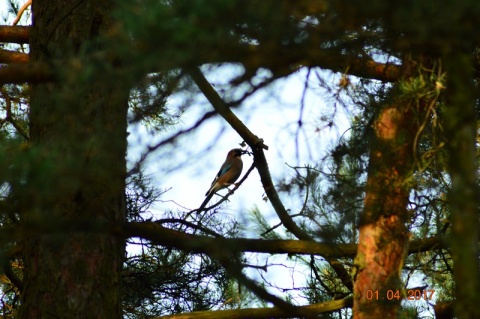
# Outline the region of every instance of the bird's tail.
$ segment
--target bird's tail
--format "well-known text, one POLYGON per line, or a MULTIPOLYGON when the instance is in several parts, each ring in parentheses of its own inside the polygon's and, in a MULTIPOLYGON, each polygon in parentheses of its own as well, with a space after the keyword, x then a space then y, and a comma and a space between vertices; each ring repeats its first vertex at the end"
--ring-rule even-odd
POLYGON ((211 192, 208 194, 207 195, 205 199, 200 206, 198 210, 198 212, 199 212, 203 211, 205 207, 208 203, 214 194, 215 193, 211 192))

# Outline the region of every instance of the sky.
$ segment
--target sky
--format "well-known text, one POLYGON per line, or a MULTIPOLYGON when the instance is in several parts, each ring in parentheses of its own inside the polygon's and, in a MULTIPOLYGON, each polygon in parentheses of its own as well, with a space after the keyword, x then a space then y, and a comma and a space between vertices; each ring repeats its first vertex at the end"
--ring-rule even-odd
MULTIPOLYGON (((234 111, 239 118, 254 134, 263 139, 269 148, 265 153, 274 183, 280 178, 294 174, 293 170, 286 165, 301 166, 307 164, 314 164, 324 158, 328 150, 348 128, 348 115, 343 112, 341 108, 337 108, 336 122, 338 126, 330 128, 321 119, 325 113, 331 114, 332 106, 325 103, 322 93, 326 94, 314 80, 309 81, 310 88, 305 95, 302 119, 304 129, 299 136, 298 149, 296 145, 296 136, 307 70, 300 70, 284 80, 280 80, 269 88, 255 94, 234 111)), ((167 210, 188 210, 198 208, 204 199, 205 194, 223 162, 228 151, 239 146, 242 140, 235 131, 227 125, 224 130, 225 122, 220 116, 206 123, 193 135, 180 142, 172 157, 163 155, 162 149, 148 157, 147 173, 152 177, 157 188, 168 190, 150 211, 153 218, 162 218, 167 210)), ((256 207, 272 226, 280 222, 270 203, 263 200, 264 193, 258 173, 254 170, 230 199, 229 203, 221 206, 219 213, 226 218, 234 217, 252 227, 248 211, 256 207)), ((156 141, 161 140, 195 123, 203 112, 214 110, 207 100, 200 93, 200 98, 190 105, 180 125, 160 136, 151 137, 141 129, 132 128, 129 138, 131 159, 138 158, 147 145, 154 145, 156 141)), ((263 255, 248 254, 249 258, 261 265, 268 261, 277 265, 271 267, 268 272, 260 274, 273 284, 290 289, 293 281, 297 287, 305 285, 305 268, 288 261, 288 256, 282 255, 274 257, 263 255)), ((229 65, 216 70, 213 74, 207 74, 208 80, 218 87, 227 82, 234 72, 229 65)), ((298 198, 282 197, 284 204, 294 215, 301 206, 298 198)), ((251 165, 253 158, 243 155, 244 174, 251 165)), ((173 98, 170 105, 174 109, 184 101, 180 98, 173 98)), ((248 275, 260 280, 258 270, 248 271, 248 275)), ((258 234, 251 231, 246 231, 244 237, 258 238, 258 234)), ((330 77, 336 84, 337 77, 330 77)), ((222 194, 228 193, 223 189, 222 194)))
MULTIPOLYGON (((302 120, 305 129, 300 132, 298 149, 296 145, 297 122, 300 117, 300 107, 306 70, 301 70, 285 80, 281 80, 271 88, 254 95, 234 111, 253 133, 264 140, 269 149, 265 151, 272 176, 276 179, 294 173, 287 165, 302 165, 320 160, 325 156, 327 150, 346 128, 321 128, 326 125, 319 119, 327 108, 321 97, 310 91, 306 94, 302 120)), ((180 142, 174 158, 162 156, 162 151, 149 157, 148 173, 152 175, 161 189, 170 189, 162 198, 168 201, 159 203, 155 207, 159 212, 168 209, 198 208, 215 175, 225 159, 227 153, 230 149, 238 147, 242 140, 235 131, 226 125, 222 118, 218 117, 204 124, 193 136, 189 136, 187 141, 180 142)), ((255 170, 230 199, 229 206, 233 211, 252 208, 255 204, 261 211, 270 212, 271 206, 262 200, 263 192, 258 175, 255 170)), ((200 114, 213 109, 205 99, 201 97, 184 115, 180 124, 175 130, 186 128, 197 120, 200 114)), ((144 131, 133 128, 129 139, 132 156, 148 143, 147 139, 156 140, 163 138, 146 136, 144 131)), ((247 155, 243 155, 244 174, 250 166, 253 159, 247 155)), ((208 79, 215 83, 222 74, 229 71, 227 66, 208 79)), ((342 116, 342 125, 347 126, 346 116, 342 116)), ((175 108, 175 98, 170 107, 175 108)), ((166 137, 175 132, 166 132, 166 137)))
MULTIPOLYGON (((316 79, 312 76, 308 83, 310 87, 303 97, 307 70, 303 69, 259 92, 244 101, 234 112, 245 125, 269 147, 265 152, 274 183, 284 176, 294 175, 294 171, 287 165, 300 166, 321 161, 330 149, 349 126, 348 116, 338 106, 336 116, 336 127, 327 127, 321 116, 332 113, 332 105, 325 102, 326 91, 320 88, 316 79), (298 137, 298 148, 296 141, 299 117, 302 116, 303 128, 298 137), (304 105, 301 116, 302 96, 304 105)), ((153 219, 161 219, 168 210, 186 211, 198 208, 204 199, 207 191, 230 149, 238 147, 242 139, 220 116, 206 122, 191 135, 180 141, 171 154, 171 146, 150 155, 147 159, 146 172, 153 180, 156 187, 168 190, 149 211, 153 219)), ((248 229, 255 229, 249 211, 256 207, 271 226, 278 224, 279 220, 269 202, 263 200, 264 194, 258 173, 254 170, 226 204, 222 204, 218 214, 227 219, 235 218, 244 224, 247 231, 241 236, 253 238, 258 238, 258 234, 248 229)), ((169 131, 153 136, 145 132, 143 127, 130 127, 129 132, 129 158, 133 160, 140 157, 150 146, 193 124, 206 112, 214 109, 201 93, 188 106, 180 124, 169 131)), ((275 264, 266 273, 255 270, 247 270, 248 275, 259 280, 263 277, 273 284, 285 288, 304 286, 306 277, 302 266, 293 264, 286 255, 270 256, 266 254, 246 254, 247 258, 253 262, 263 266, 266 262, 275 264)), ((238 68, 231 66, 223 66, 211 72, 205 72, 207 78, 215 88, 220 88, 239 72, 238 68)), ((282 197, 285 207, 295 214, 302 205, 298 198, 293 199, 286 196, 282 197)), ((172 97, 169 107, 174 111, 187 99, 180 95, 172 97)), ((243 155, 244 169, 239 181, 251 165, 254 158, 243 155)), ((336 84, 340 76, 326 75, 336 84)), ((226 194, 228 190, 222 190, 220 194, 226 194)), ((214 203, 218 199, 212 199, 210 203, 214 203)), ((131 254, 139 250, 131 249, 131 254)), ((298 302, 306 302, 302 298, 298 302)), ((280 233, 285 234, 280 227, 280 233)), ((278 294, 276 290, 269 291, 278 294)))

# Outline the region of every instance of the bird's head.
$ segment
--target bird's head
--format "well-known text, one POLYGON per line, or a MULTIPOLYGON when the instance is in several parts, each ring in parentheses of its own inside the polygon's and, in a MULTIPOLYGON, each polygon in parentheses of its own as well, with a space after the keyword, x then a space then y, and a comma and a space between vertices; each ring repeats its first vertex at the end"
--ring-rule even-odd
POLYGON ((248 152, 248 151, 240 149, 241 148, 236 148, 231 150, 230 150, 227 156, 228 157, 241 157, 241 155, 249 153, 248 152))

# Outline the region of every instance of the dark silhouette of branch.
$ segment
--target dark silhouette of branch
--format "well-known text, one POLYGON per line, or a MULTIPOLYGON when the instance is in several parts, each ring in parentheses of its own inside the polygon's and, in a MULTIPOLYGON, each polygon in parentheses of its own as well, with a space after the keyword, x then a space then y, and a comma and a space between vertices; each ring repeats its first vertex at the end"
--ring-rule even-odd
POLYGON ((16 130, 25 140, 29 140, 29 137, 26 131, 18 124, 16 119, 13 117, 12 112, 11 98, 4 88, 0 88, 0 93, 5 101, 6 107, 6 116, 4 120, 1 122, 8 122, 12 124, 12 125, 16 130))
MULTIPOLYGON (((195 235, 167 228, 154 221, 142 222, 136 222, 114 223, 102 220, 81 219, 77 218, 66 220, 51 220, 45 223, 26 223, 16 226, 0 228, 0 240, 5 243, 22 241, 27 236, 32 238, 46 234, 51 234, 63 232, 97 232, 110 233, 122 238, 140 238, 151 241, 157 244, 189 252, 202 253, 208 253, 206 246, 222 251, 226 251, 230 253, 251 252, 275 254, 288 254, 319 255, 329 258, 334 257, 352 258, 356 255, 357 244, 327 244, 304 240, 274 240, 239 238, 216 238, 203 235, 195 235)), ((447 247, 445 238, 431 237, 424 239, 412 241, 409 246, 409 254, 442 249, 447 247)))
POLYGON ((143 163, 145 161, 149 154, 155 151, 161 147, 168 144, 172 143, 178 138, 183 135, 192 131, 198 127, 204 122, 208 119, 218 114, 214 111, 210 112, 206 112, 199 120, 190 127, 183 130, 181 130, 169 137, 152 146, 149 146, 146 152, 144 152, 133 168, 128 172, 128 176, 129 176, 138 171, 143 163))
MULTIPOLYGON (((145 73, 156 72, 161 72, 167 69, 171 69, 187 63, 194 63, 198 64, 228 62, 241 62, 248 70, 257 70, 261 68, 267 68, 273 71, 274 79, 294 73, 299 67, 318 67, 336 72, 341 72, 360 77, 380 80, 386 82, 396 81, 399 77, 401 66, 390 63, 379 63, 368 57, 361 57, 349 56, 333 49, 326 49, 320 50, 315 47, 297 47, 290 48, 267 45, 247 45, 239 43, 217 49, 213 55, 211 50, 200 51, 188 59, 192 61, 179 61, 175 66, 170 62, 166 65, 160 66, 156 65, 156 69, 143 70, 145 73), (272 59, 273 55, 277 58, 272 59)), ((28 43, 30 27, 12 26, 0 26, 0 42, 21 43, 28 43)), ((40 70, 36 69, 28 74, 28 77, 0 80, 0 84, 39 81, 48 81, 40 70)), ((153 47, 145 47, 145 54, 158 54, 153 47)), ((128 67, 128 61, 124 61, 124 66, 128 67)), ((26 63, 29 59, 20 61, 26 63)), ((111 53, 104 56, 112 56, 111 53)))
MULTIPOLYGON (((252 133, 237 117, 226 104, 207 80, 198 68, 193 68, 188 71, 194 81, 205 96, 210 102, 214 108, 237 132, 251 148, 254 156, 254 163, 259 173, 264 190, 274 209, 285 227, 296 237, 303 240, 313 241, 313 238, 296 224, 293 219, 288 213, 280 199, 272 180, 263 149, 269 149, 263 142, 263 140, 252 133)), ((353 285, 351 277, 349 273, 338 260, 331 258, 327 260, 342 282, 349 290, 353 290, 353 285)))
POLYGON ((192 210, 190 213, 203 211, 207 211, 217 207, 229 199, 230 196, 234 194, 234 193, 242 184, 248 177, 255 167, 254 162, 250 167, 239 182, 235 183, 234 182, 234 186, 221 200, 214 204, 209 207, 206 207, 192 210))
MULTIPOLYGON (((155 319, 221 319, 225 318, 234 319, 241 319, 246 318, 253 319, 276 318, 282 318, 291 317, 293 313, 289 313, 277 307, 272 308, 252 308, 216 311, 199 311, 188 313, 163 316, 154 318, 155 319)), ((350 297, 340 300, 336 300, 305 306, 296 307, 299 312, 305 313, 318 319, 318 314, 330 312, 353 306, 353 299, 350 297)))

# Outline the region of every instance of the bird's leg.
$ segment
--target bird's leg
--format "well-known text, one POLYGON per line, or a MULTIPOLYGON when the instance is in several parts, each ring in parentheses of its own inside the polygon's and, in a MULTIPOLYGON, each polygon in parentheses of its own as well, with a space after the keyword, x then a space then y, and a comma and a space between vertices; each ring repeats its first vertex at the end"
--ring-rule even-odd
MULTIPOLYGON (((222 200, 223 200, 227 197, 218 193, 216 193, 214 194, 222 198, 222 200)), ((229 201, 228 198, 225 200, 229 201)))
POLYGON ((222 195, 218 193, 216 193, 214 194, 222 198, 223 199, 227 196, 222 195))
MULTIPOLYGON (((226 199, 228 202, 229 200, 227 196, 228 195, 229 195, 231 191, 228 187, 228 186, 233 185, 237 185, 234 183, 230 183, 230 185, 229 183, 227 187, 226 187, 228 191, 226 195, 222 195, 218 193, 215 193, 215 195, 219 196, 223 199, 221 200, 226 199)), ((226 185, 228 184, 223 184, 226 185)))

